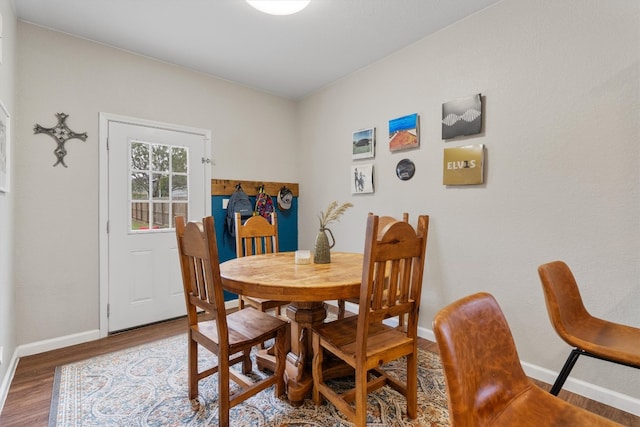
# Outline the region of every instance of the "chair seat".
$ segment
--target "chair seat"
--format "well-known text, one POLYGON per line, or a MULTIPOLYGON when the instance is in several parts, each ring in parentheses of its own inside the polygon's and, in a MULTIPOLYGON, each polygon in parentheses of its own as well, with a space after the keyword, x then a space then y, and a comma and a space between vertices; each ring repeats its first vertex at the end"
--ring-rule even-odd
MULTIPOLYGON (((275 317, 252 308, 247 309, 234 312, 227 315, 227 323, 229 330, 229 345, 231 349, 237 348, 240 344, 244 347, 250 347, 265 341, 265 340, 273 335, 273 331, 287 326, 287 322, 275 317)), ((217 344, 219 344, 216 320, 208 320, 210 321, 201 322, 191 327, 193 331, 202 335, 217 344)))
POLYGON ((590 353, 619 363, 640 366, 640 329, 630 326, 619 324, 592 317, 583 322, 572 324, 571 329, 567 331, 573 338, 565 340, 571 345, 580 348, 590 353))
POLYGON ((266 299, 255 297, 245 296, 241 296, 244 303, 258 310, 263 311, 269 310, 271 309, 280 307, 284 305, 288 305, 290 301, 283 301, 266 299))
POLYGON ((591 427, 612 426, 619 426, 619 424, 593 413, 579 409, 565 401, 557 398, 532 383, 529 388, 522 392, 515 398, 489 423, 493 427, 510 427, 515 426, 522 427, 555 426, 587 426, 591 427))
MULTIPOLYGON (((313 329, 325 343, 325 347, 331 347, 330 351, 335 354, 340 354, 345 361, 355 368, 355 362, 357 330, 357 316, 352 316, 331 322, 325 323, 313 329)), ((367 352, 366 357, 370 359, 373 355, 380 354, 388 354, 393 349, 411 348, 414 342, 405 335, 407 334, 397 328, 381 323, 369 325, 367 344, 367 352)), ((380 364, 397 358, 397 356, 381 361, 377 359, 376 366, 380 364)))

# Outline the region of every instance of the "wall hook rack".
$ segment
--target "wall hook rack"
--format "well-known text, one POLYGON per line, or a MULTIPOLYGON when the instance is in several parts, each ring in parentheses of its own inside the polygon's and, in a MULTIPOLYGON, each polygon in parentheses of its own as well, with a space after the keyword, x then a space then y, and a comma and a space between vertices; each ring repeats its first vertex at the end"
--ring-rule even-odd
POLYGON ((46 128, 36 124, 34 128, 34 134, 43 133, 51 136, 56 141, 57 145, 56 149, 54 150, 57 160, 54 164, 54 167, 61 163, 66 168, 67 166, 64 161, 67 151, 64 144, 70 139, 79 139, 86 142, 87 137, 87 133, 76 133, 70 130, 65 121, 68 117, 68 114, 62 113, 56 113, 58 120, 58 122, 56 126, 50 128, 46 128))

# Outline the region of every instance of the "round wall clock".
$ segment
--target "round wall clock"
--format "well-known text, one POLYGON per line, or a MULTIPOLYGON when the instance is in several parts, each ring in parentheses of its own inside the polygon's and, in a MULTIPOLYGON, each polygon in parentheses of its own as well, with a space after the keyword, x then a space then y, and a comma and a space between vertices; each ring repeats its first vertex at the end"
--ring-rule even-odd
POLYGON ((407 180, 411 179, 414 175, 415 171, 415 164, 409 159, 403 159, 398 162, 396 169, 396 174, 400 180, 407 180))

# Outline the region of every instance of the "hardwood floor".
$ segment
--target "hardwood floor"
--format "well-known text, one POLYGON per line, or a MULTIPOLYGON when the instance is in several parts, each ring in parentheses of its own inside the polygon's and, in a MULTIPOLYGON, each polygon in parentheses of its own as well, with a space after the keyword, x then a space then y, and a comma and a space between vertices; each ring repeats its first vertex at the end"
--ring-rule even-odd
MULTIPOLYGON (((95 341, 31 356, 20 358, 4 407, 0 416, 0 427, 47 426, 49 417, 55 368, 57 366, 142 344, 181 333, 186 330, 186 319, 182 318, 120 333, 95 341)), ((640 418, 622 411, 562 390, 560 397, 576 405, 628 426, 640 427, 640 418)), ((420 348, 438 353, 437 344, 426 340, 420 340, 420 348)), ((535 381, 548 391, 551 386, 535 381)))

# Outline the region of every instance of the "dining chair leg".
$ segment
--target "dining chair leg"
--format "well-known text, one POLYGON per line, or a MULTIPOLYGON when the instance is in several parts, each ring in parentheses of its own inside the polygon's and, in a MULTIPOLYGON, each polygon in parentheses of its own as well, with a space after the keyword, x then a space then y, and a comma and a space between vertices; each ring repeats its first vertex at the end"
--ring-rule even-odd
POLYGON ((562 388, 572 369, 577 361, 579 356, 584 353, 581 349, 575 348, 571 352, 558 376, 550 391, 551 394, 557 396, 559 392, 562 388))
POLYGON ((189 333, 188 340, 189 340, 188 347, 188 371, 189 393, 189 398, 192 402, 192 406, 195 405, 194 409, 198 409, 198 405, 193 401, 198 398, 198 366, 197 362, 198 358, 198 345, 191 337, 191 333, 189 333))
POLYGON ((365 427, 367 422, 367 389, 368 371, 361 372, 363 371, 356 370, 355 375, 355 417, 354 424, 358 427, 365 427))
POLYGON ((285 347, 286 337, 289 332, 289 328, 282 328, 277 334, 275 346, 276 364, 274 375, 278 378, 278 380, 275 385, 275 394, 277 398, 285 394, 286 390, 284 380, 284 373, 286 362, 286 352, 285 347))
POLYGON ((312 346, 314 355, 312 361, 312 373, 313 377, 314 385, 312 392, 312 396, 314 403, 318 406, 322 404, 322 397, 320 393, 318 385, 323 383, 322 367, 323 361, 323 350, 320 344, 320 340, 318 335, 314 334, 312 336, 312 346))
POLYGON ((218 361, 218 408, 218 427, 229 427, 230 398, 229 383, 230 379, 229 370, 229 354, 226 352, 221 352, 218 361))
POLYGON ((417 383, 418 371, 417 366, 418 362, 416 354, 415 353, 407 355, 407 371, 406 394, 407 415, 409 419, 415 419, 417 416, 417 383))

